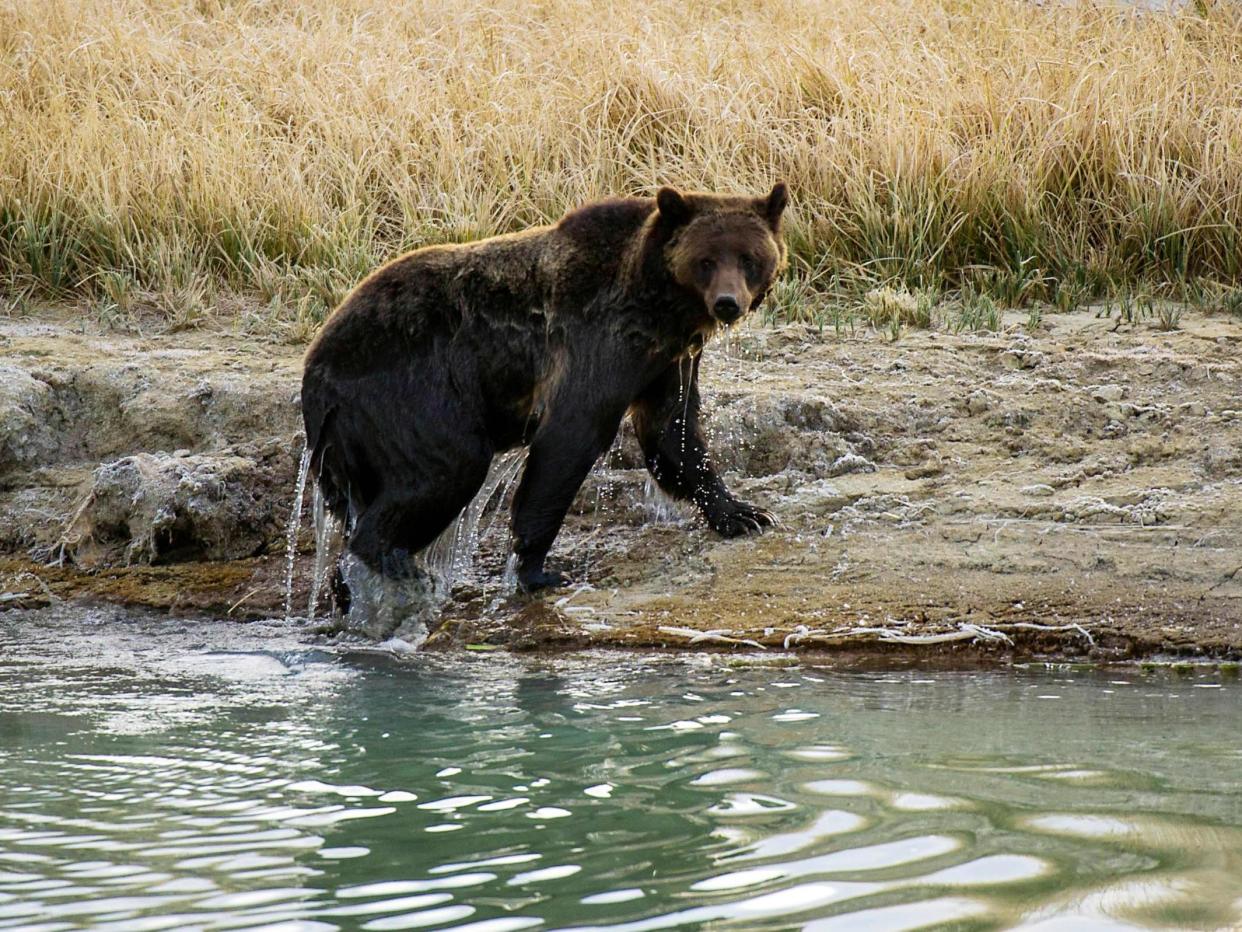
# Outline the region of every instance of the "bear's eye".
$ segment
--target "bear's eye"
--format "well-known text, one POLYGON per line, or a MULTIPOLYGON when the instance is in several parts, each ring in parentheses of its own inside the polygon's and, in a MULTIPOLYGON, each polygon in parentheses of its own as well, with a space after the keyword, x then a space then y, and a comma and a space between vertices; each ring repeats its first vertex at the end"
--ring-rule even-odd
POLYGON ((716 262, 710 258, 704 258, 700 260, 700 269, 704 272, 713 272, 716 266, 716 262))
POLYGON ((743 254, 740 258, 740 264, 744 273, 749 276, 755 271, 756 263, 754 258, 747 254, 743 254))

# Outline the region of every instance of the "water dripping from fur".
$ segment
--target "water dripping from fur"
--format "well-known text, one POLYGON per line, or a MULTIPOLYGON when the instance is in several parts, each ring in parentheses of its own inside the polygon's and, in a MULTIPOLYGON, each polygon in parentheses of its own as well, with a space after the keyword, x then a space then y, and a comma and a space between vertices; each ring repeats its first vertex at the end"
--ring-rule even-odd
MULTIPOLYGON (((487 526, 479 535, 478 543, 491 537, 499 524, 503 527, 507 526, 507 517, 510 513, 512 498, 530 450, 524 447, 502 454, 502 460, 509 459, 508 464, 504 466, 495 493, 491 518, 487 526)), ((501 579, 501 592, 507 596, 517 590, 516 567, 516 555, 510 553, 506 566, 506 570, 501 579)), ((486 579, 483 588, 486 594, 486 579)))
POLYGON ((293 583, 297 549, 297 540, 300 529, 305 492, 311 457, 310 449, 304 447, 299 463, 293 503, 286 538, 285 592, 284 615, 286 622, 292 620, 293 583))
POLYGON ((686 522, 687 516, 681 504, 662 490, 652 477, 647 476, 644 483, 642 505, 647 521, 654 524, 666 524, 679 525, 686 522))
POLYGON ((493 459, 488 475, 472 500, 453 522, 428 548, 425 554, 425 563, 428 570, 439 578, 447 591, 471 571, 484 534, 491 531, 501 513, 509 492, 524 464, 527 452, 524 447, 503 453, 493 459), (482 519, 491 505, 492 520, 485 530, 481 528, 482 519))
POLYGON ((694 357, 687 356, 684 361, 687 367, 683 367, 683 360, 678 360, 679 390, 678 404, 682 407, 681 426, 681 453, 684 462, 687 444, 687 432, 688 410, 690 394, 690 383, 693 376, 694 357))
POLYGON ((339 521, 327 511, 321 491, 316 483, 312 496, 312 515, 315 534, 315 551, 306 619, 308 625, 313 624, 319 600, 333 565, 333 559, 341 553, 343 542, 343 530, 339 521))
POLYGON ((623 432, 618 430, 609 449, 597 459, 591 470, 590 479, 594 489, 594 499, 591 513, 597 530, 613 512, 617 494, 617 485, 614 472, 615 465, 620 458, 623 446, 623 432))

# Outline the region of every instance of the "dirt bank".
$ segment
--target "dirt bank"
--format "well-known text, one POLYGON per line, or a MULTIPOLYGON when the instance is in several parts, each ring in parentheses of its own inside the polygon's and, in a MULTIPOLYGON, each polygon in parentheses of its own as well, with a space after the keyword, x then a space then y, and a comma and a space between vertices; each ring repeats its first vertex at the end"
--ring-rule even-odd
MULTIPOLYGON (((1161 654, 1242 657, 1242 323, 1223 316, 1185 316, 1175 332, 1083 314, 1048 315, 1033 334, 1015 314, 999 334, 909 330, 896 341, 869 329, 846 335, 794 326, 746 329, 708 350, 704 366, 714 448, 736 491, 773 509, 784 526, 760 538, 722 542, 691 515, 650 495, 631 440, 626 435, 587 481, 551 561, 573 575, 575 587, 534 600, 510 595, 503 587, 505 523, 485 514, 480 555, 458 582, 429 645, 713 647, 755 642, 772 649, 1125 659, 1161 654)), ((0 323, 0 596, 11 607, 77 596, 246 618, 270 616, 284 605, 284 537, 301 453, 296 400, 301 349, 220 330, 147 336, 92 333, 52 314, 0 323)), ((313 538, 305 521, 299 544, 295 605, 305 605, 313 538)))

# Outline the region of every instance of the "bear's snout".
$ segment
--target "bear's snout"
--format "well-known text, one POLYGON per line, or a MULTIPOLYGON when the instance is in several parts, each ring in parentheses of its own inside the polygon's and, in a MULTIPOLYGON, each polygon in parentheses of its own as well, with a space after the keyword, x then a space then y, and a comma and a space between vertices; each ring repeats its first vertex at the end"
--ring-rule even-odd
POLYGON ((721 323, 727 325, 733 323, 741 316, 742 308, 735 296, 727 294, 717 297, 712 308, 712 315, 721 323))

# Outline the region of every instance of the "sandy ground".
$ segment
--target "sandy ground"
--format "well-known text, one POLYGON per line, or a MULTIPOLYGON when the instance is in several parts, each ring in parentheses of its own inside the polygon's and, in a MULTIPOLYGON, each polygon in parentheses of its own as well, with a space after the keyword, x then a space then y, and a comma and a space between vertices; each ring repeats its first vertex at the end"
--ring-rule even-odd
MULTIPOLYGON (((1015 313, 998 334, 908 330, 895 342, 869 328, 843 334, 800 326, 749 327, 708 349, 703 368, 714 450, 735 491, 774 510, 783 526, 755 539, 721 541, 694 516, 651 494, 628 435, 588 479, 550 561, 575 580, 569 589, 529 599, 505 590, 505 520, 484 514, 481 553, 459 579, 427 646, 506 645, 515 648, 601 646, 838 651, 853 654, 1002 659, 1040 657, 1112 660, 1162 656, 1242 657, 1242 322, 1222 316, 1185 316, 1177 332, 1082 313, 1048 316, 1033 334, 1015 313)), ((51 316, 0 322, 0 608, 78 597, 243 618, 271 617, 284 603, 284 537, 300 451, 296 399, 301 350, 225 329, 172 334, 99 334, 51 316), (143 452, 161 455, 131 462, 137 485, 119 481, 116 460, 143 452)), ((307 521, 299 538, 294 604, 304 606, 315 542, 307 521)))

